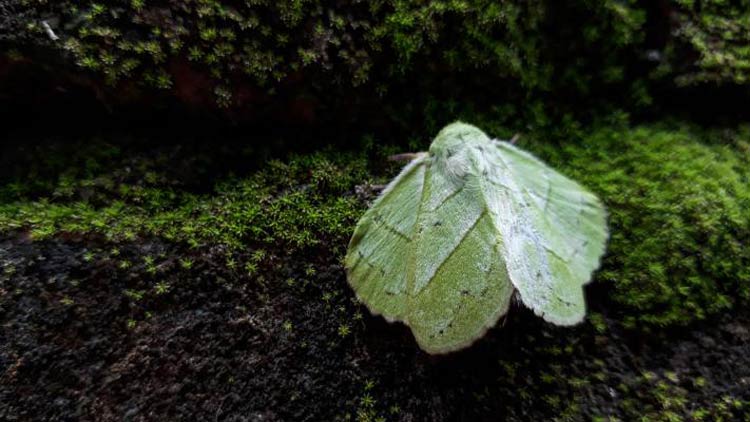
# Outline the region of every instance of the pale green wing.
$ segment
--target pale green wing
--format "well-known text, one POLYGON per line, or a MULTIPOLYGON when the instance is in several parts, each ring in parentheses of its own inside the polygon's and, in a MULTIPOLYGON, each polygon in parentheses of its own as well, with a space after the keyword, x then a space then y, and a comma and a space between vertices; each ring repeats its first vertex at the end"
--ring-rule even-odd
POLYGON ((412 242, 422 193, 425 174, 425 156, 414 160, 394 179, 390 183, 359 221, 349 244, 345 264, 349 281, 358 296, 368 307, 373 314, 382 315, 390 320, 403 320, 406 312, 406 288, 407 260, 412 254, 412 242))
POLYGON ((461 175, 439 168, 444 162, 434 161, 427 171, 413 249, 414 253, 409 264, 407 281, 411 295, 408 300, 406 322, 411 328, 421 348, 430 353, 445 353, 466 347, 482 336, 507 312, 514 291, 506 272, 496 231, 480 197, 478 177, 469 174, 461 175))
POLYGON ((606 211, 597 197, 575 182, 552 169, 536 158, 506 142, 494 141, 496 153, 484 154, 491 166, 488 179, 494 186, 487 191, 496 216, 498 228, 502 234, 509 275, 523 302, 546 320, 561 325, 568 325, 580 322, 585 315, 585 304, 582 286, 590 281, 592 272, 598 267, 607 240, 606 211))
POLYGON ((498 242, 497 233, 480 197, 477 177, 448 177, 449 172, 434 168, 435 160, 423 158, 414 161, 404 169, 360 220, 350 243, 346 259, 349 281, 359 297, 373 313, 383 315, 391 320, 399 320, 409 325, 421 348, 430 353, 445 353, 466 347, 479 338, 507 312, 514 288, 507 277, 498 242))

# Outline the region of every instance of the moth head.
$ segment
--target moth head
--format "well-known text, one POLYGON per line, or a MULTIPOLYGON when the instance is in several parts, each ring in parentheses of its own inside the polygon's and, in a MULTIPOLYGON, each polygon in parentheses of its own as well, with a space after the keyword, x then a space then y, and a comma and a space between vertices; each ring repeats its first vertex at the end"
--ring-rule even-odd
POLYGON ((466 148, 486 144, 491 142, 487 135, 479 129, 474 126, 461 122, 455 122, 442 129, 438 134, 431 145, 429 151, 431 155, 440 159, 449 159, 454 156, 463 154, 466 148))

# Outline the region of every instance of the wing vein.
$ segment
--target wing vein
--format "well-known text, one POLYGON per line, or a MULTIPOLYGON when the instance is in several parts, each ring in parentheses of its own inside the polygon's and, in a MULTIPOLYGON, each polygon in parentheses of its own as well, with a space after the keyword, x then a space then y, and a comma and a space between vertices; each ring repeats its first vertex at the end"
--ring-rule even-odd
POLYGON ((454 254, 458 248, 458 247, 475 228, 479 222, 484 216, 487 212, 486 207, 476 219, 466 232, 462 235, 460 239, 445 258, 440 263, 436 268, 428 282, 432 280, 440 271, 443 266, 454 254))
POLYGON ((417 242, 410 242, 408 251, 405 286, 406 284, 406 293, 407 297, 405 307, 405 321, 407 325, 412 308, 412 299, 414 288, 416 273, 416 246, 418 242, 417 236, 420 223, 420 217, 422 213, 422 209, 426 199, 428 188, 427 184, 431 170, 431 166, 423 161, 421 164, 426 166, 422 179, 419 204, 417 210, 417 217, 414 225, 412 229, 412 239, 417 240, 417 242))
POLYGON ((429 211, 436 211, 452 198, 463 191, 465 184, 459 187, 453 191, 448 195, 438 204, 431 210, 429 211))
POLYGON ((412 239, 407 235, 403 233, 395 227, 387 223, 383 216, 379 214, 375 214, 375 219, 374 217, 372 221, 384 228, 390 232, 400 237, 410 243, 412 239))

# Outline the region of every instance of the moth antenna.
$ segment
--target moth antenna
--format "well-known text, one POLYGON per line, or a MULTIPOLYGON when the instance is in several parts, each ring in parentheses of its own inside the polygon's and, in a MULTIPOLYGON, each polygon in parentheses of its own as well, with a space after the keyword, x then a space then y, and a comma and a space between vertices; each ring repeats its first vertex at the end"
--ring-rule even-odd
POLYGON ((516 143, 519 139, 521 135, 518 133, 516 133, 509 141, 509 143, 515 145, 516 143))
POLYGON ((423 152, 417 152, 415 153, 404 153, 392 155, 388 157, 389 162, 390 161, 410 161, 420 157, 421 156, 427 153, 423 152))

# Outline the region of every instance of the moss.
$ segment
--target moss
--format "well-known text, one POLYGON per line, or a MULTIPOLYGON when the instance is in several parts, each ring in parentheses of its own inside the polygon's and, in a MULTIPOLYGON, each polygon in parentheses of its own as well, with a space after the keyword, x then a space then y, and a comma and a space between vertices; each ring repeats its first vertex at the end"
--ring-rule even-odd
POLYGON ((361 156, 342 154, 317 154, 293 157, 285 162, 273 160, 247 178, 228 178, 216 184, 210 194, 199 194, 169 187, 173 182, 166 175, 153 171, 145 157, 133 170, 136 174, 123 181, 118 175, 124 166, 129 169, 128 155, 108 163, 114 167, 107 169, 96 157, 104 160, 111 149, 90 147, 95 153, 85 158, 89 165, 82 170, 72 167, 50 182, 23 183, 11 182, 0 189, 5 200, 0 205, 0 232, 28 230, 33 239, 44 239, 64 232, 99 234, 115 240, 132 239, 138 236, 155 236, 186 243, 192 246, 219 245, 235 250, 252 245, 262 250, 263 245, 282 246, 290 251, 319 244, 324 239, 336 239, 335 244, 344 245, 363 204, 353 193, 355 184, 365 180, 365 159, 361 156), (34 191, 39 197, 33 200, 27 198, 34 191))
POLYGON ((628 387, 621 402, 629 404, 619 406, 624 420, 639 420, 659 422, 668 422, 688 420, 700 421, 705 420, 743 420, 742 416, 747 417, 742 408, 747 404, 740 399, 728 396, 721 397, 703 407, 695 408, 690 401, 692 391, 683 387, 681 382, 675 378, 674 373, 667 372, 660 374, 646 372, 642 376, 628 379, 628 387))
POLYGON ((747 132, 708 132, 668 126, 640 126, 633 128, 598 130, 584 137, 582 142, 556 150, 548 146, 541 148, 562 170, 600 195, 609 209, 611 236, 606 257, 596 279, 612 285, 612 296, 623 314, 623 322, 630 327, 641 326, 650 327, 690 323, 747 302, 750 297, 750 251, 746 246, 750 240, 750 172, 747 167, 749 155, 746 140, 747 132))
POLYGON ((745 2, 729 2, 722 0, 695 1, 691 0, 675 0, 673 6, 672 20, 673 30, 673 38, 666 48, 667 59, 657 72, 671 74, 678 85, 694 85, 703 83, 747 85, 750 81, 747 74, 750 69, 750 36, 746 30, 750 24, 750 6, 745 2))
MULTIPOLYGON (((750 154, 747 142, 748 130, 707 131, 667 124, 631 128, 618 126, 593 131, 573 125, 567 133, 572 136, 561 148, 550 142, 534 143, 531 135, 521 139, 521 145, 539 153, 553 165, 599 194, 609 208, 611 236, 607 255, 596 278, 612 288, 607 294, 613 299, 615 311, 627 326, 648 328, 686 324, 725 311, 750 300, 750 251, 746 246, 750 240, 750 173, 745 166, 750 154)), ((182 166, 168 153, 165 159, 149 154, 136 157, 109 145, 90 143, 87 148, 67 147, 79 152, 37 150, 41 161, 22 166, 26 173, 0 187, 0 232, 24 230, 38 239, 69 233, 94 233, 116 240, 128 240, 143 236, 153 236, 198 247, 222 247, 232 251, 253 248, 252 258, 238 260, 228 256, 227 265, 250 275, 263 274, 267 250, 299 251, 320 245, 340 255, 365 205, 356 195, 355 187, 371 180, 373 164, 364 153, 327 152, 268 161, 250 175, 240 177, 224 175, 201 191, 182 186, 167 169, 182 166)), ((589 319, 599 333, 610 330, 597 313, 589 319)), ((503 135, 501 126, 481 124, 489 133, 503 135)), ((191 158, 186 167, 199 167, 191 158)), ((188 259, 180 265, 191 267, 188 259)))
MULTIPOLYGON (((669 81, 669 93, 686 86, 707 83, 747 85, 750 53, 746 28, 750 21, 750 7, 743 2, 674 0, 655 5, 631 0, 520 1, 395 0, 326 2, 321 0, 236 2, 225 0, 122 0, 87 3, 69 1, 23 0, 0 3, 7 35, 0 34, 0 43, 16 57, 28 55, 52 68, 56 75, 67 69, 58 58, 63 57, 80 81, 82 73, 116 88, 113 92, 87 80, 86 85, 96 86, 97 95, 107 92, 111 103, 136 97, 150 100, 172 95, 187 103, 256 110, 284 96, 304 98, 304 107, 315 108, 315 117, 341 118, 340 109, 353 110, 352 103, 386 113, 389 120, 403 121, 401 126, 434 129, 433 119, 440 120, 440 127, 455 116, 451 109, 468 103, 484 112, 502 112, 508 121, 522 121, 540 127, 575 117, 580 120, 617 107, 643 113, 663 94, 662 77, 669 81), (43 21, 61 38, 53 43, 43 21), (33 56, 39 43, 50 48, 33 56)), ((371 118, 377 123, 382 115, 371 118)))
POLYGON ((24 9, 36 12, 34 19, 29 18, 27 32, 66 55, 80 68, 113 86, 131 82, 167 92, 196 89, 193 70, 207 76, 209 87, 200 87, 213 96, 219 105, 230 107, 257 95, 241 89, 247 81, 272 95, 288 87, 288 83, 305 79, 308 87, 324 102, 332 96, 350 98, 355 87, 366 87, 365 93, 381 95, 395 90, 394 106, 405 101, 400 86, 411 87, 409 102, 439 91, 464 90, 467 80, 474 95, 490 91, 485 98, 529 98, 531 93, 557 92, 560 98, 598 95, 605 91, 631 85, 625 78, 643 32, 646 12, 633 1, 610 0, 599 2, 580 0, 564 4, 548 0, 498 2, 489 0, 443 0, 426 2, 411 0, 347 1, 332 3, 318 0, 233 2, 221 0, 161 1, 122 0, 90 3, 23 0, 24 9), (47 18, 61 40, 51 43, 40 20, 47 18), (331 85, 341 89, 332 93, 331 85), (426 90, 425 79, 432 83, 426 90))

